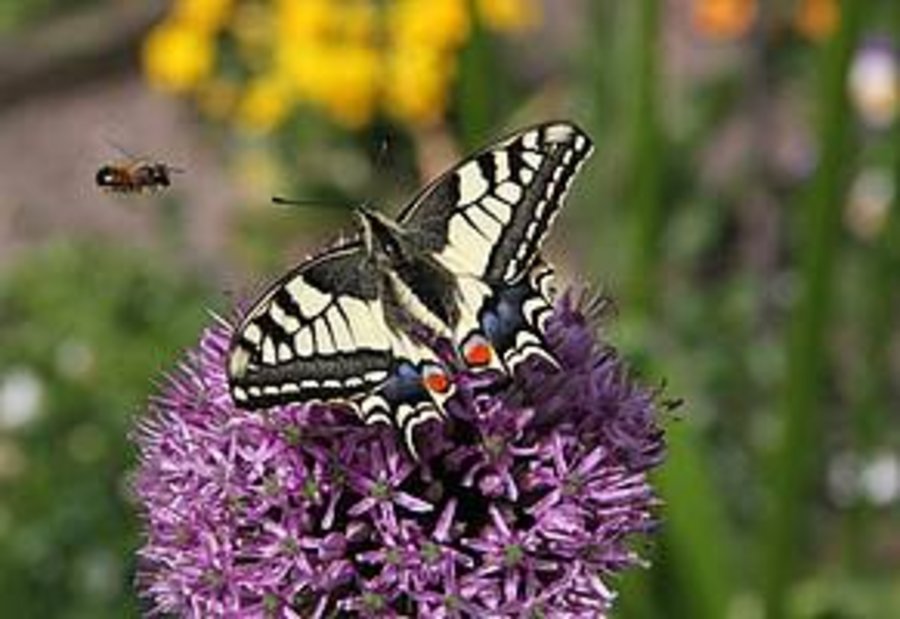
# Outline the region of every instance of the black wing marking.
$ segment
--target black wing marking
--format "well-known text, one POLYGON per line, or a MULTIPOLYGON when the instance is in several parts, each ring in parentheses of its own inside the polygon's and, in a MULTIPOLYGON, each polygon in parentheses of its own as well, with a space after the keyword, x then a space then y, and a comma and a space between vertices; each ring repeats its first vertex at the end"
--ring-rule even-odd
POLYGON ((524 130, 474 155, 427 186, 400 215, 399 222, 420 249, 431 252, 453 272, 478 277, 490 285, 515 283, 525 275, 534 261, 544 237, 561 205, 574 174, 592 149, 591 140, 576 126, 566 122, 552 122, 524 130))
POLYGON ((396 362, 397 338, 385 323, 379 299, 374 269, 367 259, 362 244, 355 242, 325 252, 303 263, 271 286, 246 316, 236 331, 231 347, 228 370, 233 398, 245 408, 258 408, 279 403, 317 399, 343 399, 366 393, 387 379, 396 362))

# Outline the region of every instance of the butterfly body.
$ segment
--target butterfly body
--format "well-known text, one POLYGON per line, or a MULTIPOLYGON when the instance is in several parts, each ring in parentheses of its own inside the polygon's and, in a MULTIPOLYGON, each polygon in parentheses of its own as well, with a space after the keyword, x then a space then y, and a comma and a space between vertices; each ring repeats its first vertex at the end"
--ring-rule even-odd
POLYGON ((379 213, 361 209, 359 213, 365 249, 379 281, 379 296, 383 299, 388 310, 389 323, 398 328, 401 324, 415 330, 419 328, 441 335, 449 335, 458 322, 459 314, 455 276, 448 268, 420 249, 406 235, 400 226, 379 213))
POLYGON ((538 252, 575 173, 593 146, 585 134, 571 123, 557 122, 526 129, 470 157, 425 188, 395 220, 364 208, 358 211, 360 236, 301 264, 270 287, 239 324, 232 344, 228 371, 233 398, 238 406, 251 409, 284 403, 316 400, 346 402, 366 421, 395 424, 414 454, 414 429, 426 420, 443 418, 446 401, 454 395, 454 375, 458 370, 513 372, 522 361, 535 355, 556 364, 544 341, 544 324, 550 313, 551 297, 548 285, 552 272, 538 252), (435 342, 449 342, 454 358, 439 354, 435 342))

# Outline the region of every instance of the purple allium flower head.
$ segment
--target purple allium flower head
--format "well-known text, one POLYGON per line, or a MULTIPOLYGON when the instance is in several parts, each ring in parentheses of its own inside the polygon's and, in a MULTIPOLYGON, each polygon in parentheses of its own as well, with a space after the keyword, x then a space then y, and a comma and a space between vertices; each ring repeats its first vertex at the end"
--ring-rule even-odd
POLYGON ((211 327, 155 400, 134 435, 141 455, 135 485, 146 523, 146 541, 140 552, 139 585, 154 614, 193 617, 604 617, 612 604, 611 574, 642 563, 631 545, 636 535, 652 531, 656 501, 646 475, 664 456, 655 391, 635 384, 612 347, 598 339, 591 306, 568 293, 559 300, 546 335, 563 370, 554 372, 537 363, 524 365, 511 383, 484 390, 468 375, 458 376, 459 397, 449 404, 450 420, 422 427, 420 460, 409 457, 393 429, 365 425, 336 406, 302 403, 253 413, 233 407, 224 367, 231 331, 225 324, 211 327))

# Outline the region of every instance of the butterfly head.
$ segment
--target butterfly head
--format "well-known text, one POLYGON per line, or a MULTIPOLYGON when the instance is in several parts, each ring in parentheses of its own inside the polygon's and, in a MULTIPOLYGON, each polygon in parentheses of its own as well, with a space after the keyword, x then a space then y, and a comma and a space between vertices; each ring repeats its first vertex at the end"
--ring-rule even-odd
POLYGON ((361 206, 356 212, 359 220, 366 251, 376 264, 391 268, 395 268, 408 260, 409 252, 402 229, 393 221, 382 214, 361 206))

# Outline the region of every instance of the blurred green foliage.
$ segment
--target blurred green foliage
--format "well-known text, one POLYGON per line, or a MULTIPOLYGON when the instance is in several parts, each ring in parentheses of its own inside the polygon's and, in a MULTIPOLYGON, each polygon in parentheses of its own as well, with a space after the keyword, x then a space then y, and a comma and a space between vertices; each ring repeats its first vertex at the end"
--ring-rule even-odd
POLYGON ((5 274, 0 287, 0 396, 4 410, 0 438, 0 615, 14 617, 118 618, 136 615, 136 599, 132 588, 134 553, 139 542, 134 509, 129 500, 127 471, 133 466, 133 450, 126 438, 155 381, 172 365, 180 349, 192 344, 201 325, 206 321, 204 284, 182 274, 154 253, 81 244, 56 245, 21 259, 14 270, 5 274))

